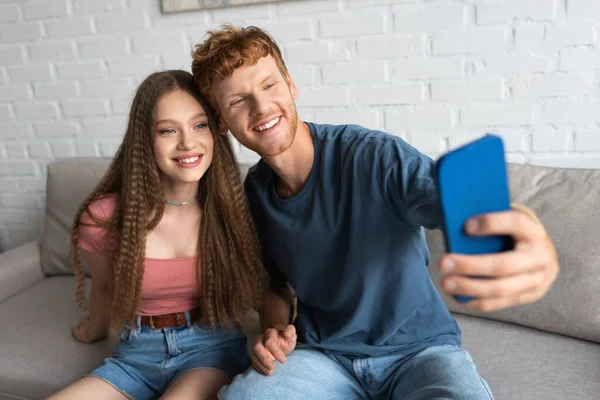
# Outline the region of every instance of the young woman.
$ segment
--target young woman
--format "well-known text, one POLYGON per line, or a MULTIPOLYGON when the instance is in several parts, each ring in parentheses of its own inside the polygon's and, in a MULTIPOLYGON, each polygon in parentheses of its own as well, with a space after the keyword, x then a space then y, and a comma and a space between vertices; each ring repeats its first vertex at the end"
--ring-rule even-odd
POLYGON ((120 340, 112 357, 88 375, 55 395, 51 399, 98 399, 215 398, 219 388, 250 366, 245 338, 239 329, 248 311, 258 308, 265 276, 258 242, 241 184, 238 167, 227 135, 219 133, 210 108, 201 96, 191 74, 184 71, 166 71, 152 74, 142 82, 133 100, 126 135, 105 176, 77 213, 72 234, 74 268, 78 286, 77 295, 80 307, 84 306, 82 258, 91 270, 92 284, 88 312, 72 333, 77 340, 88 343, 104 338, 109 330, 120 331, 120 340))

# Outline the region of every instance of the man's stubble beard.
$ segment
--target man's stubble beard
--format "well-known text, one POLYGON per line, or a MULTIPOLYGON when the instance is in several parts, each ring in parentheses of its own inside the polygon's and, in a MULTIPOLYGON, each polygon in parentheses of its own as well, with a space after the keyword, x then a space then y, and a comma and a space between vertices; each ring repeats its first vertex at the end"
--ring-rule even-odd
POLYGON ((275 148, 271 149, 259 149, 255 150, 261 157, 265 156, 269 157, 273 157, 281 154, 289 149, 292 145, 295 139, 297 131, 298 123, 298 116, 296 108, 293 102, 289 110, 289 131, 284 138, 284 142, 279 145, 275 148))

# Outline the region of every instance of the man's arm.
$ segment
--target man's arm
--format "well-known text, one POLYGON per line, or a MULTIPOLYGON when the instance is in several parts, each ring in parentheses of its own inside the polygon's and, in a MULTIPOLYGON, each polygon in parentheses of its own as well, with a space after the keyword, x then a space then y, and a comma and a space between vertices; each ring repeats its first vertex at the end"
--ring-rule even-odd
MULTIPOLYGON (((292 324, 295 314, 295 294, 285 277, 269 256, 268 249, 263 248, 263 264, 269 276, 268 288, 263 296, 263 302, 259 313, 260 317, 261 332, 256 339, 253 351, 252 360, 253 367, 258 371, 266 375, 271 375, 275 367, 275 360, 283 363, 287 360, 286 356, 292 352, 296 345, 297 336, 295 328, 292 324)), ((256 217, 255 211, 260 208, 260 202, 257 198, 251 179, 248 173, 244 182, 244 187, 253 216, 257 222, 257 230, 260 238, 260 217, 256 217)), ((264 245, 262 239, 260 243, 264 245)))
POLYGON ((264 295, 262 308, 260 314, 260 318, 262 334, 258 336, 253 350, 252 363, 254 368, 265 375, 271 375, 275 367, 275 360, 285 364, 288 355, 292 352, 296 345, 297 337, 295 328, 292 324, 295 316, 295 298, 290 286, 287 282, 285 285, 277 289, 268 289, 264 295))
POLYGON ((294 313, 294 298, 290 290, 289 284, 285 284, 287 285, 279 289, 268 289, 264 295, 262 307, 260 314, 261 331, 264 332, 269 329, 274 328, 278 330, 283 330, 293 322, 292 317, 294 313))
POLYGON ((385 205, 397 215, 399 219, 410 225, 423 226, 429 229, 439 229, 442 221, 442 215, 435 180, 434 161, 400 138, 385 134, 367 148, 366 154, 362 154, 364 168, 369 172, 369 183, 374 186, 373 190, 379 193, 385 205))
MULTIPOLYGON (((492 213, 474 217, 464 226, 468 233, 476 236, 497 235, 510 235, 516 240, 514 249, 506 252, 480 255, 445 254, 440 261, 440 268, 444 275, 443 288, 448 294, 475 297, 466 307, 483 311, 491 311, 537 301, 545 295, 558 276, 559 264, 556 249, 541 223, 531 211, 522 206, 513 205, 510 211, 499 213, 492 213), (484 276, 491 279, 477 279, 469 276, 484 276)), ((376 182, 388 207, 396 211, 400 218, 410 224, 423 226, 430 229, 439 228, 442 218, 433 170, 434 162, 400 139, 396 138, 388 140, 374 155, 374 170, 378 171, 376 182)))

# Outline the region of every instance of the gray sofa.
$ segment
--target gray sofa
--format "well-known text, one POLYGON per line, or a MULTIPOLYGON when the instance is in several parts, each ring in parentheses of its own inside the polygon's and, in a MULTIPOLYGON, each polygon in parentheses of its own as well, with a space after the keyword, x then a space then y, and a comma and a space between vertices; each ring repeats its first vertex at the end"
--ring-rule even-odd
MULTIPOLYGON (((482 376, 488 380, 498 400, 600 399, 600 236, 597 231, 600 224, 600 170, 574 170, 510 165, 512 200, 532 207, 544 223, 559 251, 562 269, 559 278, 547 296, 537 303, 481 316, 463 311, 448 297, 447 303, 464 332, 464 346, 471 352, 482 376)), ((69 241, 71 222, 76 209, 106 169, 109 160, 94 158, 75 158, 54 162, 48 167, 45 229, 41 243, 29 243, 0 255, 0 399, 40 399, 58 390, 94 368, 111 352, 114 341, 110 339, 91 345, 80 344, 70 336, 69 327, 78 321, 80 315, 75 305, 75 288, 69 262, 69 241)), ((426 232, 434 266, 443 250, 443 240, 440 232, 426 232)), ((248 334, 254 338, 256 324, 254 319, 248 326, 248 334)), ((434 267, 430 271, 436 283, 440 280, 434 267)))

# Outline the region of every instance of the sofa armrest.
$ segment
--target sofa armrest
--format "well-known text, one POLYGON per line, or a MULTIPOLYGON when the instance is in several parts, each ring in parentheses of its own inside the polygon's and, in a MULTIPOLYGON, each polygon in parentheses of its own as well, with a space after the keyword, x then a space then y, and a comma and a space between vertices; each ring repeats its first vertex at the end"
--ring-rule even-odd
POLYGON ((26 288, 42 280, 45 276, 42 271, 41 267, 39 246, 37 242, 29 242, 16 248, 0 254, 0 303, 24 290, 26 288))

